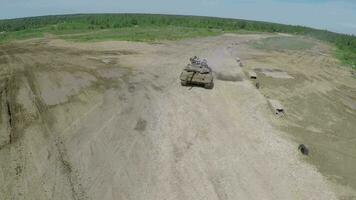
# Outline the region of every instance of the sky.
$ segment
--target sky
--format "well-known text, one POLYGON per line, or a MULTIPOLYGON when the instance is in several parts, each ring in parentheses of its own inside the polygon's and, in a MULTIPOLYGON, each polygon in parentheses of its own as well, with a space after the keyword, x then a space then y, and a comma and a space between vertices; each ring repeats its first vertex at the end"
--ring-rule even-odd
POLYGON ((223 17, 264 21, 281 23, 286 24, 300 25, 329 30, 336 32, 356 35, 356 0, 99 0, 0 0, 0 19, 14 18, 32 16, 60 14, 85 13, 150 13, 171 14, 194 15, 223 17))

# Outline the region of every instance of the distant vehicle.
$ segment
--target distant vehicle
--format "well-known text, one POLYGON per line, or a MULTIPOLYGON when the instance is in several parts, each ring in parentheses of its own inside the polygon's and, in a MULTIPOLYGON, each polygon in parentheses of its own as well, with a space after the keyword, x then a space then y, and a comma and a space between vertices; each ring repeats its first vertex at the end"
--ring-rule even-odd
POLYGON ((212 89, 214 86, 212 70, 208 65, 206 60, 200 60, 197 56, 190 58, 190 64, 187 65, 184 69, 180 76, 181 84, 183 86, 194 85, 198 85, 202 86, 207 89, 212 89))

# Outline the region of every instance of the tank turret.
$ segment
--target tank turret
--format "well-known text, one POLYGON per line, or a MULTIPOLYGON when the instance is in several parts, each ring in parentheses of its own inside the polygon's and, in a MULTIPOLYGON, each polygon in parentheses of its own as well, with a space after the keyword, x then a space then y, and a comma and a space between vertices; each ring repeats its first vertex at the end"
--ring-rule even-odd
POLYGON ((190 57, 190 62, 184 69, 180 76, 181 84, 182 86, 193 85, 199 85, 203 86, 208 89, 212 89, 214 85, 213 80, 212 70, 205 59, 201 60, 197 57, 195 56, 191 58, 190 57))

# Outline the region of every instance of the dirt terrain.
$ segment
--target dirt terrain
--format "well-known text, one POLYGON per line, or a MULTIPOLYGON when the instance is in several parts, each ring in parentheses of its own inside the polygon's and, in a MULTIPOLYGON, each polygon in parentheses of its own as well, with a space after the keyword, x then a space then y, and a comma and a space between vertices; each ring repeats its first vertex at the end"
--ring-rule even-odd
POLYGON ((152 44, 123 42, 73 43, 53 38, 30 40, 0 46, 0 87, 1 91, 0 124, 0 199, 133 199, 137 200, 178 199, 220 199, 356 199, 355 163, 356 93, 356 79, 331 56, 329 46, 317 43, 307 50, 268 50, 255 48, 250 43, 272 35, 237 35, 227 34, 222 36, 152 44), (192 55, 206 57, 216 76, 214 89, 210 90, 198 87, 181 87, 178 75, 192 55), (278 99, 285 108, 285 117, 276 117, 268 107, 267 98, 278 99), (310 156, 305 156, 298 152, 298 146, 301 142, 310 148, 310 156), (245 73, 254 69, 259 79, 251 81, 245 73), (245 67, 238 67, 236 56, 242 59, 245 67), (257 80, 260 84, 259 90, 254 86, 257 80))

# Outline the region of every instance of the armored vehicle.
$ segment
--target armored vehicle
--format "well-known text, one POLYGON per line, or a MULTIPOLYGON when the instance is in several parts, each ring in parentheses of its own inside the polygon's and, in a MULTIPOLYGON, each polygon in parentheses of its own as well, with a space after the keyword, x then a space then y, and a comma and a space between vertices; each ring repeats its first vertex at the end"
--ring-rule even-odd
POLYGON ((200 60, 197 56, 190 58, 190 64, 187 65, 184 69, 180 76, 181 84, 182 86, 195 85, 200 85, 207 89, 211 89, 214 87, 212 70, 211 69, 208 65, 206 60, 200 60))

